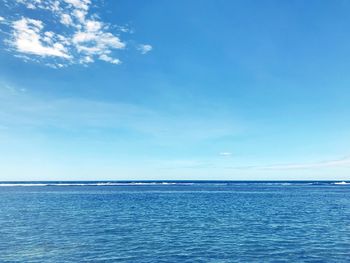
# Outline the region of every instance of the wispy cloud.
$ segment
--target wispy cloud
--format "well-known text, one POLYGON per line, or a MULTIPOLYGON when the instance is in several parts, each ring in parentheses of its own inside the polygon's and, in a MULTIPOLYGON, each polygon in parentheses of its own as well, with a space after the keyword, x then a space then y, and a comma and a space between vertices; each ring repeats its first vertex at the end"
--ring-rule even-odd
POLYGON ((304 169, 319 168, 328 167, 349 166, 350 164, 350 158, 346 157, 348 158, 343 158, 335 160, 327 160, 318 162, 308 163, 287 164, 281 165, 273 165, 269 166, 261 167, 261 169, 270 170, 285 170, 304 169))
POLYGON ((219 155, 222 156, 226 156, 227 157, 232 155, 232 153, 230 152, 220 152, 219 155))
POLYGON ((240 166, 229 166, 225 168, 229 169, 248 170, 252 169, 255 170, 271 170, 269 171, 277 170, 275 171, 282 170, 298 170, 313 169, 331 167, 346 167, 350 166, 350 157, 345 157, 343 158, 331 160, 326 160, 317 162, 293 163, 285 164, 263 165, 240 166))
MULTIPOLYGON (((98 60, 114 64, 121 63, 120 59, 116 57, 118 51, 125 49, 127 43, 120 38, 120 33, 128 33, 124 26, 122 31, 118 26, 109 24, 101 20, 99 16, 91 10, 91 0, 65 0, 61 1, 55 0, 16 0, 13 5, 21 5, 31 10, 30 15, 22 14, 19 18, 18 16, 0 17, 0 22, 6 19, 11 29, 11 35, 6 42, 10 46, 12 51, 22 55, 18 56, 29 60, 43 62, 47 65, 55 67, 62 67, 74 64, 81 64, 86 65, 94 62, 98 60), (42 12, 47 15, 43 19, 42 12)), ((153 48, 149 45, 140 45, 138 48, 143 55, 148 52, 153 48)))
POLYGON ((201 116, 191 116, 191 118, 185 118, 182 116, 175 116, 159 111, 155 111, 149 108, 125 103, 112 103, 90 99, 74 98, 61 98, 51 99, 39 96, 35 96, 28 91, 0 84, 0 122, 8 127, 27 129, 37 129, 41 130, 46 127, 53 127, 58 130, 69 131, 76 130, 83 133, 91 129, 95 130, 102 129, 116 130, 121 129, 145 135, 161 144, 172 144, 172 142, 193 142, 235 134, 238 129, 235 123, 228 123, 224 120, 220 120, 220 116, 215 116, 210 120, 201 116))
POLYGON ((228 165, 227 159, 224 163, 218 159, 206 159, 177 160, 170 161, 166 162, 162 162, 165 169, 173 169, 186 168, 197 169, 199 170, 204 169, 208 170, 213 169, 222 173, 230 173, 234 174, 239 173, 244 173, 248 174, 250 173, 255 175, 264 174, 271 174, 276 173, 280 175, 288 173, 289 171, 294 174, 296 170, 300 171, 294 175, 298 176, 299 172, 315 171, 319 172, 328 168, 332 169, 337 168, 350 168, 350 157, 338 158, 340 159, 326 160, 317 162, 301 163, 287 164, 265 165, 258 165, 232 166, 228 165))
POLYGON ((145 54, 151 51, 153 48, 151 45, 147 44, 142 44, 138 46, 138 50, 142 53, 140 54, 145 54))

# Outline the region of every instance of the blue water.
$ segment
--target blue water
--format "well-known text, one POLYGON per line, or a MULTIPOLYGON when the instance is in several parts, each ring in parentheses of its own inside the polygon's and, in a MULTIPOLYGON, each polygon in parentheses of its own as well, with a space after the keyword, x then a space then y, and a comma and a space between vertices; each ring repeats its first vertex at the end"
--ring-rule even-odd
POLYGON ((72 182, 0 183, 0 262, 350 262, 350 185, 326 182, 216 182, 72 182))

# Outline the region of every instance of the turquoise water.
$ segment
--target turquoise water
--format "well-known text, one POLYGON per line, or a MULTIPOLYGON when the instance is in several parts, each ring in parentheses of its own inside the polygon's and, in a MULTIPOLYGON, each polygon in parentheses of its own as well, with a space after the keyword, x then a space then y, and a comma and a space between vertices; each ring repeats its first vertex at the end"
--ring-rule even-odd
POLYGON ((10 184, 0 183, 0 262, 350 262, 350 185, 344 184, 301 182, 170 182, 100 182, 48 183, 43 182, 39 184, 17 183, 10 184))

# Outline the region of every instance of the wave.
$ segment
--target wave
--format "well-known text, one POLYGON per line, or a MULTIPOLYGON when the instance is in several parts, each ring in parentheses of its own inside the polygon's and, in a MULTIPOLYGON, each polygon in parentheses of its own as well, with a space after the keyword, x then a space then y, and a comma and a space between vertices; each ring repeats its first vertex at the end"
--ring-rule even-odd
POLYGON ((348 182, 343 181, 341 182, 335 182, 332 184, 339 185, 350 185, 350 183, 348 182))
POLYGON ((2 183, 1 182, 0 187, 9 187, 24 186, 46 186, 49 184, 33 183, 2 183))
POLYGON ((192 185, 195 183, 189 183, 157 182, 129 182, 125 183, 119 182, 121 183, 107 182, 101 182, 97 183, 0 183, 0 187, 34 187, 55 186, 137 186, 158 185, 192 185))
POLYGON ((262 182, 254 181, 249 182, 247 181, 191 181, 155 181, 151 182, 139 181, 129 181, 93 182, 78 182, 80 181, 72 182, 47 182, 44 181, 40 182, 0 182, 0 187, 45 187, 49 186, 53 187, 68 186, 72 186, 76 187, 83 186, 209 186, 226 187, 243 186, 284 186, 282 187, 301 185, 319 186, 332 185, 350 185, 350 182, 340 181, 341 182, 323 181, 316 181, 312 182, 308 181, 282 182, 284 181, 278 182, 279 181, 274 182, 260 181, 262 182))

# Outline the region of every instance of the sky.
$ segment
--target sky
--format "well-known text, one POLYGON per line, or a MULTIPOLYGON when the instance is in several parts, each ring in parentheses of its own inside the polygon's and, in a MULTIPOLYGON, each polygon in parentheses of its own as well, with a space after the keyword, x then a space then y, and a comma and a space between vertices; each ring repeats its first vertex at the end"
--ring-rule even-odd
POLYGON ((260 180, 350 180, 350 33, 350 1, 315 1, 203 0, 199 1, 67 0, 0 0, 0 180, 260 180))

